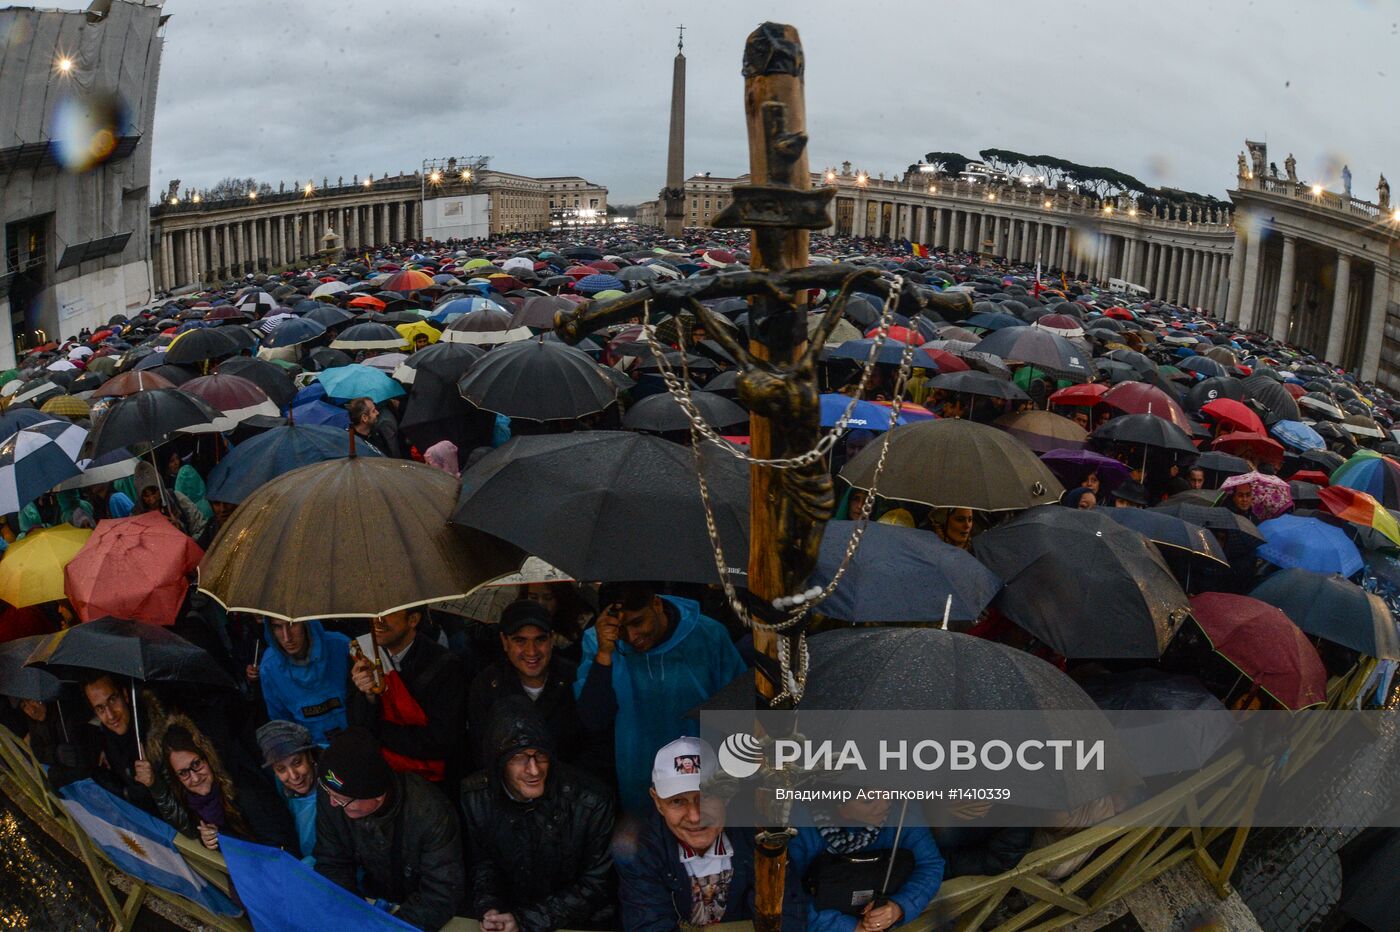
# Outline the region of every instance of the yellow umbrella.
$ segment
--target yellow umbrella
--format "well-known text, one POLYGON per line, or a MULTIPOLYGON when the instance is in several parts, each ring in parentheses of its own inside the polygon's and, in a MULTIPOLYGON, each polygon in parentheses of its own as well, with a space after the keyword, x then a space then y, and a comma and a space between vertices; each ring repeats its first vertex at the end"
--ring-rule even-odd
POLYGON ((73 395, 62 394, 53 397, 43 403, 40 409, 42 413, 57 415, 72 418, 85 418, 91 416, 91 409, 87 402, 73 395))
POLYGON ((430 345, 439 341, 441 335, 440 331, 425 322, 414 322, 397 325, 395 329, 401 335, 405 344, 411 347, 415 336, 420 333, 426 335, 430 345))
POLYGON ((49 528, 35 530, 10 545, 0 560, 0 599, 16 607, 23 607, 65 598, 64 569, 84 545, 93 532, 89 529, 78 529, 66 523, 49 528))

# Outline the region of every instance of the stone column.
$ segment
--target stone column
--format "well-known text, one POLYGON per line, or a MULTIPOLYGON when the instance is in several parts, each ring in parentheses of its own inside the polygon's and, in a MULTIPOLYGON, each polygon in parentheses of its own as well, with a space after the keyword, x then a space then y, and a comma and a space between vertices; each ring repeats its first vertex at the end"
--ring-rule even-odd
POLYGON ((1173 303, 1178 303, 1178 291, 1180 282, 1181 264, 1181 252, 1174 246, 1169 246, 1168 250, 1166 286, 1164 294, 1165 299, 1173 303))
POLYGON ((1059 238, 1060 267, 1066 274, 1077 270, 1073 266, 1075 259, 1073 252, 1073 236, 1070 227, 1056 227, 1055 236, 1059 238))
POLYGON ((1371 299, 1361 354, 1361 379, 1368 380, 1376 380, 1383 343, 1390 285, 1387 270, 1377 263, 1373 277, 1371 299))
POLYGON ((1169 283, 1170 254, 1171 250, 1169 244, 1157 244, 1157 265, 1155 273, 1155 284, 1152 292, 1157 299, 1166 300, 1169 283))
POLYGON ((1287 339, 1294 294, 1294 282, 1296 266, 1296 236, 1285 234, 1283 244, 1282 261, 1273 321, 1272 339, 1282 342, 1287 339))
POLYGON ((1183 302, 1188 306, 1195 306, 1195 290, 1200 273, 1199 264, 1199 254, 1197 250, 1191 249, 1186 251, 1183 262, 1184 267, 1183 276, 1183 302))
POLYGON ((932 210, 932 218, 933 226, 930 246, 946 246, 947 244, 945 237, 947 230, 945 222, 944 209, 935 206, 932 210))
POLYGON ((222 250, 221 254, 220 277, 227 279, 233 275, 234 262, 233 251, 233 232, 230 225, 224 224, 219 227, 222 238, 222 250))
POLYGON ((1242 329, 1249 330, 1253 325, 1255 308, 1262 271, 1263 231, 1260 230, 1246 256, 1241 298, 1239 309, 1238 324, 1242 329))
POLYGON ((1233 249, 1228 278, 1228 289, 1224 313, 1225 319, 1230 322, 1239 321, 1248 244, 1246 238, 1244 218, 1240 216, 1237 220, 1233 249))
POLYGON ((407 239, 406 214, 406 203, 401 201, 397 205, 397 218, 396 241, 402 241, 407 239))
POLYGON ((272 260, 276 266, 286 265, 285 253, 286 237, 285 216, 279 215, 274 220, 274 243, 272 260))
POLYGON ((1339 252, 1335 278, 1334 299, 1327 333, 1326 360, 1333 365, 1338 365, 1343 351, 1347 325, 1347 315, 1349 303, 1351 256, 1339 252))
POLYGON ((1229 290, 1229 278, 1233 261, 1228 254, 1220 253, 1218 257, 1219 270, 1218 270, 1213 312, 1217 315, 1223 315, 1228 300, 1229 290))
POLYGON ((979 213, 976 225, 976 231, 974 245, 974 251, 981 252, 987 239, 988 216, 984 213, 979 213))

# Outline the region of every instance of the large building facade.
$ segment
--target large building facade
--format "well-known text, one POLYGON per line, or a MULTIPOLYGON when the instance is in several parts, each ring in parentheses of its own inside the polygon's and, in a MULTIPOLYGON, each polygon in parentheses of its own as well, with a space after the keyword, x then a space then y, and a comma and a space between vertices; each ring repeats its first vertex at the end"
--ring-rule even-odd
MULTIPOLYGON (((837 188, 830 234, 910 241, 1004 257, 1102 281, 1117 278, 1145 287, 1157 298, 1210 310, 1248 329, 1261 330, 1400 392, 1400 212, 1390 204, 1388 185, 1381 185, 1375 203, 1296 179, 1290 157, 1287 178, 1264 170, 1268 158, 1262 145, 1251 143, 1252 167, 1242 158, 1230 208, 1178 207, 1161 213, 1059 191, 931 177, 914 172, 889 180, 853 170, 850 163, 813 175, 812 184, 837 188)), ((694 175, 684 183, 687 226, 706 227, 730 198, 732 187, 749 179, 694 175)), ((661 226, 660 202, 641 204, 636 220, 640 225, 661 226)))
MULTIPOLYGON (((423 238, 424 205, 437 196, 434 186, 418 172, 373 178, 297 183, 274 192, 212 201, 197 194, 174 194, 150 209, 151 252, 156 289, 166 291, 218 282, 257 270, 265 271, 308 261, 319 255, 327 232, 334 233, 352 250, 423 238)), ((606 224, 607 189, 577 176, 532 177, 487 169, 477 172, 470 185, 471 195, 486 197, 490 234, 578 228, 606 224)), ((460 184, 447 193, 460 193, 460 184)))
POLYGON ((152 297, 148 238, 151 143, 164 18, 160 0, 94 0, 85 12, 13 7, 0 9, 0 220, 5 248, 0 268, 0 369, 13 365, 16 351, 105 322, 112 315, 145 305, 152 297))

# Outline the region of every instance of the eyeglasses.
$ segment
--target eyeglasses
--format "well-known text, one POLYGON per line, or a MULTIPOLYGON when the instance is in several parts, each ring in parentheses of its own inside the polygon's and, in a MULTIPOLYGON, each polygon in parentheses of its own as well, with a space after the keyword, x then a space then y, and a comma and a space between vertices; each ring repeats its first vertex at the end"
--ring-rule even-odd
POLYGON ((536 750, 517 753, 511 756, 507 762, 512 766, 525 767, 532 762, 539 767, 547 767, 550 763, 550 756, 546 752, 536 750))
POLYGON ((203 773, 207 765, 205 761, 200 758, 196 758, 187 768, 176 770, 175 775, 182 781, 188 780, 191 776, 203 773))

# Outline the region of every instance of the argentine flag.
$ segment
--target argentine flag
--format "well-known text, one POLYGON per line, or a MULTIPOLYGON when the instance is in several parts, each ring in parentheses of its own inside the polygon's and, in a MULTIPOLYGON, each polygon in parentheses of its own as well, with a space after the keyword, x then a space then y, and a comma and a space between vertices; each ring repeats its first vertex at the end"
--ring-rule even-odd
POLYGON ((255 929, 264 932, 412 932, 414 927, 346 890, 282 850, 221 836, 221 846, 232 881, 255 929))
POLYGON ((239 915, 241 911, 219 890, 192 870, 173 844, 176 829, 104 790, 90 778, 65 786, 60 792, 65 809, 89 837, 120 870, 140 880, 187 898, 212 913, 229 916, 239 915))

